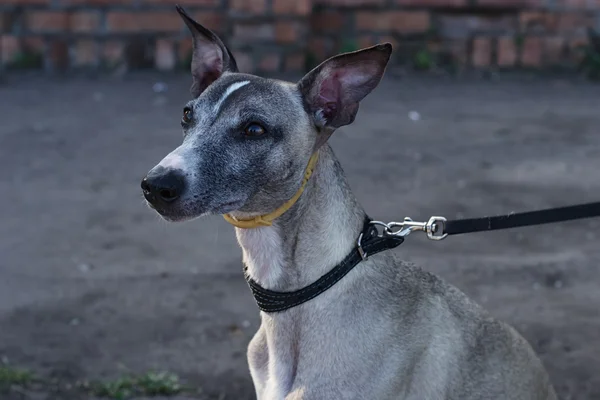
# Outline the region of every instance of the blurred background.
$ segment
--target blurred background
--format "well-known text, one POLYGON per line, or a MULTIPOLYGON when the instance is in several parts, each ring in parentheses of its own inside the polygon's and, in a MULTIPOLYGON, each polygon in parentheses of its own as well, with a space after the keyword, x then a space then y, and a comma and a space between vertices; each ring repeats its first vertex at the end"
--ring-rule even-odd
MULTIPOLYGON (((258 311, 241 273, 241 254, 231 227, 217 216, 182 224, 167 224, 145 206, 139 185, 146 172, 181 142, 180 119, 182 106, 189 100, 191 39, 173 6, 179 2, 202 24, 217 32, 233 50, 241 70, 294 81, 328 56, 389 40, 395 50, 383 82, 364 102, 355 123, 336 132, 330 141, 357 196, 371 216, 380 220, 425 219, 432 215, 456 218, 503 214, 600 200, 600 39, 600 0, 0 0, 0 297, 0 399, 70 400, 99 398, 254 399, 246 359, 246 346, 259 325, 258 311)), ((562 399, 600 399, 600 249, 599 220, 592 219, 516 230, 458 236, 436 243, 414 234, 395 253, 442 277, 523 333, 543 360, 562 399)))

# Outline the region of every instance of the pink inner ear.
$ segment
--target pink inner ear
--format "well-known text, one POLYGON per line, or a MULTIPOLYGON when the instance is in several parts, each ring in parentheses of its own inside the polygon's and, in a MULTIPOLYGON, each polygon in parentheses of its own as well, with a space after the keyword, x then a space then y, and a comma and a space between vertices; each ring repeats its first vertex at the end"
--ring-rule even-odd
POLYGON ((211 71, 214 71, 220 74, 222 71, 223 65, 222 58, 222 54, 220 50, 216 45, 208 45, 206 46, 202 46, 202 50, 205 51, 203 63, 206 68, 211 71))
POLYGON ((195 46, 192 64, 192 73, 197 81, 198 88, 200 92, 204 90, 213 82, 221 76, 223 72, 223 56, 222 52, 216 44, 198 40, 195 46))
POLYGON ((335 71, 322 80, 319 86, 317 103, 321 111, 324 118, 328 121, 332 120, 337 110, 337 106, 340 101, 340 92, 341 88, 339 76, 341 72, 335 71))

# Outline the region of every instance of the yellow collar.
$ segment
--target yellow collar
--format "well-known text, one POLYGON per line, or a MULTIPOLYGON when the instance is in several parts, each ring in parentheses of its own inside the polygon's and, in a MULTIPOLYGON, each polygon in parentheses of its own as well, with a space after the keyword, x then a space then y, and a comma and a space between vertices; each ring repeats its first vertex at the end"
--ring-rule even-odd
POLYGON ((225 220, 236 227, 245 229, 249 229, 264 226, 271 226, 273 221, 291 208, 300 197, 304 190, 308 181, 313 173, 318 157, 318 150, 311 157, 307 166, 301 186, 292 198, 271 213, 244 220, 237 219, 228 214, 223 215, 225 220))

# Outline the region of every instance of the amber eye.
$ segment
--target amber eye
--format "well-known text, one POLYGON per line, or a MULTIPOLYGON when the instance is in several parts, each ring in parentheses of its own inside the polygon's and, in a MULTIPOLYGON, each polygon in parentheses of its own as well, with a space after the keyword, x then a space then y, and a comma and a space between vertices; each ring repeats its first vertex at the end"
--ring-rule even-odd
POLYGON ((260 125, 255 123, 250 123, 245 129, 244 133, 248 136, 260 136, 264 134, 265 133, 265 129, 260 125))
POLYGON ((191 109, 186 107, 183 111, 183 115, 182 120, 184 123, 188 123, 192 122, 192 120, 193 114, 191 109))

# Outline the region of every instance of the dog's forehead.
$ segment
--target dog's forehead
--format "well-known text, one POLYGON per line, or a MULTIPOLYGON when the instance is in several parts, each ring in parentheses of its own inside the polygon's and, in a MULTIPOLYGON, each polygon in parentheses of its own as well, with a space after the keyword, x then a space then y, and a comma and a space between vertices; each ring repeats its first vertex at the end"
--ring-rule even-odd
POLYGON ((212 113, 217 114, 221 109, 235 105, 241 107, 245 104, 250 104, 255 107, 270 107, 296 101, 296 95, 291 84, 284 82, 260 77, 253 75, 238 73, 229 73, 224 75, 208 87, 206 91, 199 96, 196 100, 196 106, 212 113))

